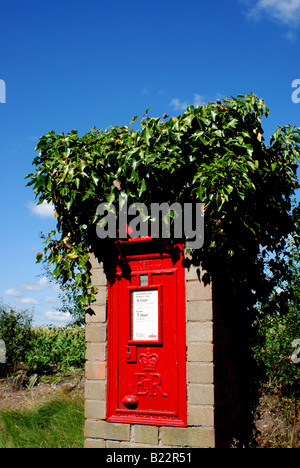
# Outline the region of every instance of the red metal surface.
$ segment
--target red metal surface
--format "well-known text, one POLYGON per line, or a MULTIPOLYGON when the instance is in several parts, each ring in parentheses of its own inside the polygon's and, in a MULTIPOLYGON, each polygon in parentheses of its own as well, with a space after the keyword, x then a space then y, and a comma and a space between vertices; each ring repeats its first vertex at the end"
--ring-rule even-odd
POLYGON ((108 382, 107 405, 107 421, 116 422, 173 426, 186 426, 186 351, 185 328, 185 300, 184 269, 182 265, 181 252, 178 248, 174 257, 172 249, 158 252, 152 249, 151 253, 142 254, 141 243, 137 252, 128 251, 125 259, 119 254, 116 270, 111 273, 108 289, 108 382), (133 297, 144 297, 140 293, 150 291, 150 300, 154 301, 158 298, 157 310, 157 332, 152 333, 150 322, 149 335, 146 340, 134 339, 133 332, 133 297), (140 275, 148 275, 148 286, 140 286, 140 275))

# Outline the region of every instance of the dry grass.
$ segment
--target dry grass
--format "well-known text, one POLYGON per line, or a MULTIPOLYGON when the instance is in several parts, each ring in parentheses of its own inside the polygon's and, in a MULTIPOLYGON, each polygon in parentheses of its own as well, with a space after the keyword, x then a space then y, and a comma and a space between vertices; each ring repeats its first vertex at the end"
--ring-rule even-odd
POLYGON ((261 390, 261 394, 259 404, 256 413, 256 426, 257 432, 255 436, 256 443, 258 448, 300 448, 300 401, 290 397, 283 396, 281 391, 264 385, 261 390))

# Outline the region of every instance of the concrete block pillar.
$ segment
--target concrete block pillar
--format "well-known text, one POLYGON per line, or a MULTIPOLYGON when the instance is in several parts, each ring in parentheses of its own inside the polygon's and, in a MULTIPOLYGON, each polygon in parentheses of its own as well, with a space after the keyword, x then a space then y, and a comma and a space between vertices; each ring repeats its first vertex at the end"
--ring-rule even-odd
POLYGON ((222 298, 217 297, 215 307, 212 283, 204 286, 199 268, 191 266, 185 270, 186 312, 187 422, 187 427, 175 427, 112 423, 106 422, 106 408, 107 372, 106 363, 107 349, 106 278, 103 269, 94 256, 91 257, 93 272, 93 283, 99 290, 96 301, 86 315, 86 340, 85 427, 85 448, 99 447, 106 448, 158 448, 190 446, 203 448, 228 447, 232 443, 234 431, 239 416, 240 402, 235 363, 231 340, 230 324, 222 314, 222 298))

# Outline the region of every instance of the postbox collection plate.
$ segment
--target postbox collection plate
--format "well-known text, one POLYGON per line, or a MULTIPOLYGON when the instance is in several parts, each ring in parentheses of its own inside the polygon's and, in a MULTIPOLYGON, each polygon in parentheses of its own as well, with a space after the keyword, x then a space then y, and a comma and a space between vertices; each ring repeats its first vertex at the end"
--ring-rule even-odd
POLYGON ((129 287, 131 295, 131 324, 130 343, 161 343, 161 285, 145 289, 145 287, 133 288, 129 287))
POLYGON ((174 259, 171 252, 162 254, 158 253, 131 255, 126 257, 127 273, 123 276, 119 264, 110 279, 108 289, 108 378, 107 401, 107 420, 114 422, 176 426, 186 426, 186 363, 184 271, 181 258, 174 259), (144 284, 147 274, 147 285, 144 284))

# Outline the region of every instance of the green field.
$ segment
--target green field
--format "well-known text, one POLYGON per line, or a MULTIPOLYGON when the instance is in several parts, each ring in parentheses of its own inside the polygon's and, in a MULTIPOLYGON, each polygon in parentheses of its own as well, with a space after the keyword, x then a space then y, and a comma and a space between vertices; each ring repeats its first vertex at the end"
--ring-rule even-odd
POLYGON ((63 395, 65 396, 54 397, 42 403, 38 403, 34 406, 20 410, 12 409, 4 409, 0 410, 0 448, 83 448, 84 439, 83 435, 84 417, 84 403, 82 395, 74 397, 63 395))

